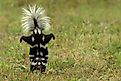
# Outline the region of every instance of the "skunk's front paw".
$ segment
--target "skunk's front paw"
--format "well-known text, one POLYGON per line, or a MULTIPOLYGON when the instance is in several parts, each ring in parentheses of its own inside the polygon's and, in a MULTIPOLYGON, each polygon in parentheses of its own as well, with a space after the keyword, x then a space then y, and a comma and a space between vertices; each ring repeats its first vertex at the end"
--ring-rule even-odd
POLYGON ((51 38, 52 36, 53 40, 55 40, 55 36, 51 33, 51 38))
POLYGON ((23 35, 20 39, 20 44, 22 41, 24 36, 23 35))

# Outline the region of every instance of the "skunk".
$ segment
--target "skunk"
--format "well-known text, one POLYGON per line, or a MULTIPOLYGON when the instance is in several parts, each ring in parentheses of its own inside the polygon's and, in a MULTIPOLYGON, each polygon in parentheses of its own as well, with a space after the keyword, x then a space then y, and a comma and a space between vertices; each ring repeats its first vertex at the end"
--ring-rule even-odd
POLYGON ((46 36, 43 32, 43 30, 46 30, 50 28, 50 26, 49 21, 50 23, 49 17, 45 16, 45 10, 42 8, 35 5, 34 6, 30 6, 27 8, 25 9, 24 7, 23 10, 22 25, 24 33, 25 32, 32 32, 32 34, 28 36, 23 36, 20 38, 20 42, 21 44, 22 40, 26 42, 26 43, 30 45, 30 50, 29 54, 30 58, 30 71, 39 70, 41 71, 41 73, 45 72, 46 66, 48 59, 48 49, 47 45, 52 38, 55 39, 55 37, 52 33, 47 35, 46 36))

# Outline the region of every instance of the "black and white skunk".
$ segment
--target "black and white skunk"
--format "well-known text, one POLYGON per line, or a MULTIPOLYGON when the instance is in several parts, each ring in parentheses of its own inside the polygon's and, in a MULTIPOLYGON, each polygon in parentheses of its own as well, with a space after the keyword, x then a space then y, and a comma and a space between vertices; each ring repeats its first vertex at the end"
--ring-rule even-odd
POLYGON ((41 71, 41 73, 45 72, 46 66, 48 59, 48 50, 47 45, 52 38, 55 39, 54 35, 52 33, 47 35, 46 36, 43 32, 43 30, 46 30, 50 28, 50 22, 49 24, 50 20, 49 17, 45 16, 45 10, 42 8, 35 5, 33 6, 27 6, 29 7, 25 9, 24 7, 23 10, 23 14, 22 21, 23 31, 27 32, 31 32, 33 33, 29 36, 22 36, 20 39, 20 44, 22 41, 23 40, 28 44, 30 45, 30 53, 29 51, 30 59, 30 71, 39 70, 41 71))

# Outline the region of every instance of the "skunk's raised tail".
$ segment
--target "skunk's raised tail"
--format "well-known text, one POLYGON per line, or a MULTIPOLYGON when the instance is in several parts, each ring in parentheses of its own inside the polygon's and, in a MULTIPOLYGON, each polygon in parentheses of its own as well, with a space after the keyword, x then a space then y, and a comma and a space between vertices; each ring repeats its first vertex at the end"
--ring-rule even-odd
POLYGON ((29 4, 28 8, 23 8, 23 12, 22 23, 23 30, 26 32, 33 31, 35 33, 43 31, 41 30, 45 30, 49 29, 50 25, 50 18, 46 16, 45 15, 45 10, 43 8, 36 6, 37 5, 31 6, 29 4))

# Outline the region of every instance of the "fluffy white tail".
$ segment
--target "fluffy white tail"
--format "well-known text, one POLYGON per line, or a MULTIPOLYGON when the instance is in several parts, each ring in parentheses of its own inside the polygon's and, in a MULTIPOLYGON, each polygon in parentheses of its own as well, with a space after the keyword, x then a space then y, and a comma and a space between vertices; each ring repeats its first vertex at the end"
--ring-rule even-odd
POLYGON ((37 5, 31 6, 29 4, 28 8, 24 9, 26 8, 23 8, 23 12, 22 23, 23 30, 26 32, 38 30, 41 31, 42 30, 46 30, 50 28, 50 18, 46 16, 45 15, 45 10, 43 8, 36 6, 37 5))

